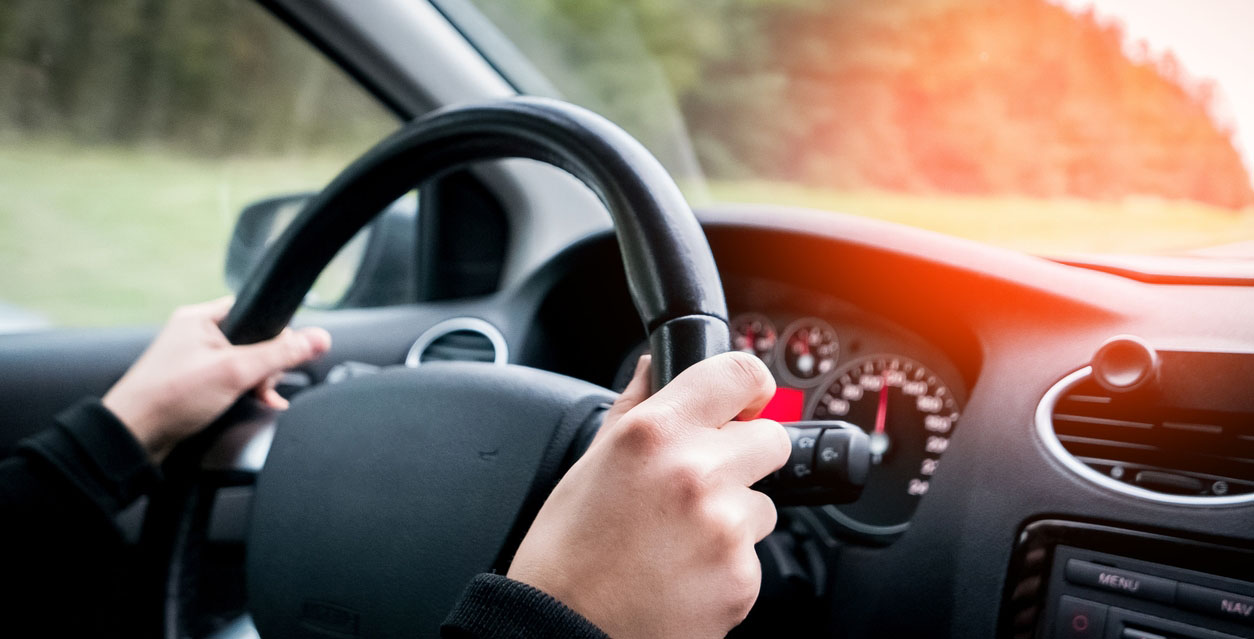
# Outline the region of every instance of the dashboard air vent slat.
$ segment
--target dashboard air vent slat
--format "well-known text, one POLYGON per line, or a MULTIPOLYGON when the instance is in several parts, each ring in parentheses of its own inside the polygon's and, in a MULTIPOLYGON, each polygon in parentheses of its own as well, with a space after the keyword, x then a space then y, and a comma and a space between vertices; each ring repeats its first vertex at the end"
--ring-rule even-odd
POLYGON ((1056 456, 1094 481, 1145 497, 1180 503, 1212 503, 1254 500, 1254 415, 1172 407, 1149 393, 1111 393, 1096 383, 1084 370, 1069 376, 1052 389, 1038 414, 1038 427, 1048 444, 1057 444, 1056 456))

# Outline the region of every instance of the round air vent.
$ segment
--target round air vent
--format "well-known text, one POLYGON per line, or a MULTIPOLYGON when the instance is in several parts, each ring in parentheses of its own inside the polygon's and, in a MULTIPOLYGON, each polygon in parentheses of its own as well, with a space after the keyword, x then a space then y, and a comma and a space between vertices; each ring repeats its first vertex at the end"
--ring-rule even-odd
POLYGON ((1065 466, 1089 480, 1118 492, 1163 503, 1213 506, 1254 502, 1254 422, 1251 415, 1224 411, 1174 407, 1160 400, 1153 391, 1134 393, 1112 392, 1092 378, 1092 367, 1086 367, 1063 378, 1047 392, 1038 407, 1035 418, 1037 430, 1047 449, 1065 466))
POLYGON ((503 335, 495 326, 483 320, 469 317, 459 317, 440 322, 421 334, 409 351, 404 364, 412 368, 428 362, 445 361, 473 361, 505 364, 508 359, 507 345, 503 335))

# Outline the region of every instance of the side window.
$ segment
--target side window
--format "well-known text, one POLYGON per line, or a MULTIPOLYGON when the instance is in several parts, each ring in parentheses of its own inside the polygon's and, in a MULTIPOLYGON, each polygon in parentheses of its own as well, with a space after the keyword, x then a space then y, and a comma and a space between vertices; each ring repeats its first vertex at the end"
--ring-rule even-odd
POLYGON ((399 121, 318 52, 250 0, 8 0, 0 5, 0 332, 51 325, 96 326, 159 322, 177 305, 228 294, 224 268, 231 236, 241 210, 263 200, 318 190, 355 157, 398 126, 399 121))

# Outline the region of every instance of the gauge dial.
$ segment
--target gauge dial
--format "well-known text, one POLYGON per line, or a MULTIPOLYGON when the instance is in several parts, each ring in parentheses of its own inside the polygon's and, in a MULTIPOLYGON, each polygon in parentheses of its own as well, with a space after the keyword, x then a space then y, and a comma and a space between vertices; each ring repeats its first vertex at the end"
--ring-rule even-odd
POLYGON ((734 317, 730 325, 732 337, 732 348, 736 350, 754 354, 769 365, 778 339, 774 324, 764 315, 757 313, 745 313, 734 317))
POLYGON ((869 434, 873 464, 862 496, 857 502, 837 507, 841 512, 858 522, 875 527, 891 527, 907 522, 916 508, 918 499, 927 492, 941 456, 949 444, 949 437, 960 416, 960 407, 952 393, 940 378, 917 362, 899 356, 870 356, 856 361, 841 369, 832 383, 818 397, 811 415, 818 420, 843 420, 858 426, 869 434))
POLYGON ((792 383, 804 386, 811 383, 821 376, 832 371, 835 367, 839 350, 839 344, 836 333, 826 322, 813 318, 804 318, 793 323, 785 332, 783 350, 783 371, 792 383))

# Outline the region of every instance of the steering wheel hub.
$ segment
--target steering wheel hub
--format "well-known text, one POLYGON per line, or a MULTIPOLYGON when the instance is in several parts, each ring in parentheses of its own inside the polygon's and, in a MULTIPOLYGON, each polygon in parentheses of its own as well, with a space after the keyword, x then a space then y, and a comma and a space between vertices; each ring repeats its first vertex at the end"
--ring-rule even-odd
POLYGON ((310 629, 366 636, 437 636, 439 624, 472 576, 506 563, 523 531, 514 522, 528 522, 563 471, 572 439, 596 422, 615 395, 593 384, 530 368, 469 363, 439 363, 412 369, 398 368, 310 391, 279 419, 270 455, 259 477, 248 542, 246 573, 254 620, 263 637, 308 636, 310 629))

